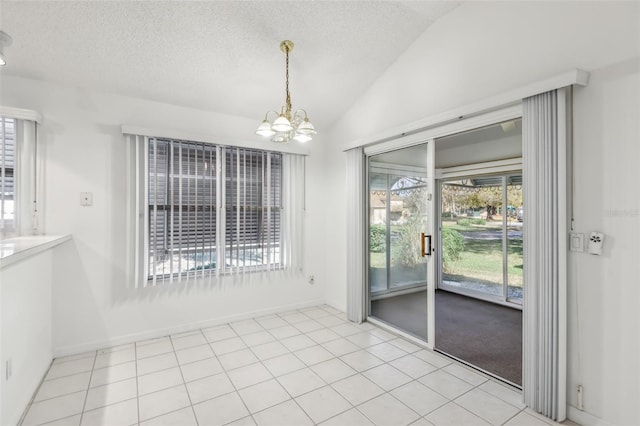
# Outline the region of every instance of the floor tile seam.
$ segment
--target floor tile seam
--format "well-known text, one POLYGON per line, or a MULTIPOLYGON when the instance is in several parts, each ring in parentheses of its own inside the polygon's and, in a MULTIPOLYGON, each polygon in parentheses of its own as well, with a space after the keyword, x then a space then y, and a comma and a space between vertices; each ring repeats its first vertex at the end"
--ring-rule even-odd
MULTIPOLYGON (((66 364, 71 362, 83 360, 92 357, 96 358, 97 354, 97 349, 96 351, 92 351, 93 355, 84 356, 79 358, 67 360, 62 361, 61 359, 67 357, 67 356, 55 358, 52 359, 52 366, 55 365, 59 365, 66 364), (60 360, 61 361, 56 361, 56 360, 60 360)), ((74 354, 70 355, 68 355, 68 357, 72 357, 76 355, 74 354)))
MULTIPOLYGON (((88 387, 86 391, 85 390, 85 395, 80 414, 80 418, 79 423, 81 426, 88 398, 88 395, 90 387, 88 387)), ((95 364, 97 359, 97 354, 95 358, 94 356, 93 365, 91 371, 91 373, 89 379, 89 386, 90 386, 93 375, 93 372, 95 368, 95 364)))
POLYGON ((504 402, 520 410, 522 410, 527 407, 520 407, 496 394, 487 391, 481 388, 481 386, 485 385, 487 382, 491 382, 499 384, 499 383, 494 381, 494 380, 489 379, 489 380, 477 386, 478 389, 494 397, 499 399, 504 402))
MULTIPOLYGON (((455 400, 448 400, 450 401, 446 404, 440 407, 441 408, 446 405, 450 404, 454 404, 455 405, 461 409, 474 416, 489 424, 493 425, 493 423, 492 423, 481 416, 477 414, 455 402, 455 400)), ((432 412, 430 414, 434 412, 432 410, 432 412)))
MULTIPOLYGON (((420 379, 421 379, 435 372, 439 370, 437 370, 433 372, 421 377, 422 378, 416 380, 433 391, 437 393, 449 401, 452 402, 456 399, 462 396, 476 388, 478 387, 476 386, 470 385, 473 387, 469 389, 458 395, 453 398, 450 398, 428 384, 426 383, 420 382, 420 379)), ((468 382, 464 382, 467 383, 468 385, 468 382)))
POLYGON ((275 379, 277 378, 270 373, 271 377, 259 381, 242 387, 237 387, 229 377, 229 379, 232 385, 233 385, 237 392, 239 392, 242 390, 244 390, 257 385, 262 384, 271 380, 275 379))
MULTIPOLYGON (((214 356, 218 362, 222 369, 222 373, 219 374, 225 374, 225 376, 235 391, 224 393, 226 394, 218 395, 217 397, 211 398, 205 401, 214 399, 227 394, 233 393, 237 394, 238 397, 242 403, 246 411, 251 415, 251 412, 248 407, 244 400, 240 394, 239 391, 229 376, 228 372, 226 368, 219 359, 215 352, 211 346, 209 343, 210 348, 214 352, 214 356)), ((191 404, 197 424, 200 423, 198 419, 197 415, 195 411, 194 404, 191 404)), ((187 393, 190 399, 190 396, 187 388, 187 393)), ((234 329, 233 332, 238 334, 234 329)), ((200 401, 199 403, 206 402, 204 401, 200 401)), ((230 325, 228 326, 233 329, 230 325)))
MULTIPOLYGON (((454 403, 458 406, 477 417, 481 419, 489 424, 493 425, 497 425, 495 423, 481 415, 467 408, 456 402, 456 400, 463 396, 462 394, 454 400, 450 401, 454 403)), ((503 423, 499 423, 500 425, 504 425, 504 421, 503 423)), ((468 393, 467 391, 465 394, 468 393)))
POLYGON ((520 410, 506 420, 499 425, 505 425, 508 423, 516 417, 525 411, 525 408, 521 409, 518 409, 520 410))
MULTIPOLYGON (((196 424, 198 424, 197 416, 193 407, 193 402, 190 394, 188 390, 187 384, 179 362, 177 358, 177 352, 176 355, 176 360, 178 363, 178 370, 182 379, 182 386, 184 386, 185 392, 187 396, 189 402, 189 406, 191 409, 195 420, 196 418, 196 424)), ((206 337, 201 329, 199 329, 200 335, 207 341, 206 337)), ((172 338, 170 336, 170 341, 175 353, 175 346, 172 338)), ((139 414, 138 420, 138 424, 140 424, 141 420, 139 414)), ((138 407, 139 405, 140 396, 138 393, 138 407)), ((213 348, 210 348, 212 351, 213 353, 213 348)), ((183 406, 180 410, 185 408, 183 406)), ((140 413, 139 409, 137 413, 140 413)), ((215 352, 214 355, 215 358, 215 352)), ((193 361, 196 362, 198 361, 193 361)))
MULTIPOLYGON (((109 382, 95 386, 91 386, 91 379, 93 376, 93 372, 92 375, 90 379, 89 385, 87 389, 89 391, 93 389, 96 389, 114 384, 123 382, 129 380, 130 380, 135 378, 137 383, 137 381, 138 375, 136 374, 130 377, 125 378, 109 382)), ((148 374, 152 374, 154 373, 150 373, 148 374)), ((163 371, 165 370, 160 370, 163 371)))
POLYGON ((478 385, 473 388, 456 397, 453 401, 457 400, 467 394, 475 390, 477 390, 484 393, 489 396, 495 398, 504 403, 518 410, 522 410, 525 408, 518 407, 508 402, 497 396, 485 391, 479 387, 482 385, 478 385))
MULTIPOLYGON (((46 420, 45 423, 38 423, 37 426, 44 425, 54 422, 67 418, 70 418, 76 416, 81 415, 81 413, 73 413, 75 414, 67 415, 64 417, 55 418, 46 420)), ((18 425, 22 425, 24 421, 24 419, 22 419, 18 424, 18 425)), ((80 425, 81 423, 81 419, 79 423, 80 425)))
MULTIPOLYGON (((289 396, 292 399, 294 399, 310 393, 330 385, 323 379, 319 376, 312 370, 311 370, 313 374, 315 374, 324 384, 321 386, 312 389, 300 394, 300 395, 293 396, 289 391, 283 384, 279 379, 278 377, 274 377, 274 378, 278 383, 285 391, 289 396)), ((281 378, 284 376, 294 373, 295 371, 289 373, 287 373, 279 377, 281 378)), ((303 367, 302 369, 296 370, 296 371, 300 371, 304 369, 303 367)), ((309 369, 311 369, 308 367, 304 367, 309 369)))
MULTIPOLYGON (((431 410, 427 413, 423 415, 419 414, 422 418, 429 414, 441 407, 449 403, 454 401, 453 400, 441 394, 435 390, 430 387, 419 381, 419 377, 411 381, 396 387, 393 389, 387 392, 397 399, 405 405, 403 401, 391 393, 396 390, 402 387, 410 384, 415 382, 416 383, 426 387, 429 390, 435 393, 443 398, 446 402, 431 410)), ((414 411, 411 407, 409 407, 414 411)))
POLYGON ((75 375, 90 372, 94 371, 92 366, 89 370, 85 370, 76 372, 70 374, 66 374, 61 376, 46 378, 50 371, 48 369, 42 381, 43 383, 46 382, 50 381, 69 377, 75 375))
POLYGON ((32 395, 23 412, 17 424, 18 426, 22 426, 23 423, 31 408, 35 401, 35 399, 42 386, 46 380, 45 379, 53 365, 53 359, 35 391, 32 395))
POLYGON ((137 357, 137 353, 138 347, 135 343, 134 346, 134 353, 136 360, 134 363, 135 374, 136 380, 136 402, 137 420, 138 425, 140 422, 140 398, 139 377, 138 372, 137 357))
MULTIPOLYGON (((139 420, 137 424, 141 425, 142 424, 151 420, 156 419, 163 416, 171 414, 184 409, 188 407, 181 407, 166 413, 157 415, 144 420, 139 420)), ((194 416, 195 418, 195 413, 194 416)))
MULTIPOLYGON (((327 418, 322 420, 318 423, 317 424, 303 408, 303 412, 311 419, 313 425, 316 426, 318 425, 326 422, 333 418, 337 417, 353 409, 357 409, 357 407, 356 407, 343 397, 347 402, 350 406, 350 407, 331 416, 327 418)), ((376 423, 372 422, 370 422, 374 425, 376 423)))
MULTIPOLYGON (((278 383, 284 390, 288 394, 290 399, 286 400, 287 401, 282 401, 269 407, 265 408, 254 413, 249 412, 256 426, 258 423, 253 416, 260 413, 270 409, 278 405, 283 404, 289 401, 293 401, 311 421, 314 425, 316 424, 306 411, 296 400, 297 397, 293 397, 277 378, 275 378, 278 383)), ((321 389, 317 388, 313 390, 321 389)), ((307 392, 308 393, 314 390, 307 392)))
MULTIPOLYGON (((348 400, 346 396, 341 393, 338 389, 332 386, 334 384, 338 382, 339 381, 337 381, 329 385, 335 391, 340 395, 340 396, 346 400, 351 404, 354 409, 358 406, 368 402, 378 397, 383 395, 384 393, 388 393, 382 388, 374 382, 370 381, 382 391, 382 392, 372 397, 362 401, 357 404, 355 404, 348 400)), ((364 377, 368 380, 371 380, 366 377, 364 377)))
MULTIPOLYGON (((94 368, 93 366, 92 371, 106 368, 113 367, 125 364, 131 362, 136 362, 138 361, 135 357, 134 359, 120 362, 117 362, 113 364, 110 364, 102 366, 96 368, 95 363, 94 364, 94 368)), ((158 354, 161 355, 163 354, 158 354)), ((96 359, 97 361, 97 356, 96 359)))
MULTIPOLYGON (((385 393, 389 395, 392 399, 393 398, 405 407, 418 416, 418 419, 414 420, 415 421, 424 416, 414 410, 414 409, 410 407, 398 398, 391 394, 390 391, 386 391, 385 393)), ((370 401, 376 398, 383 396, 385 394, 381 394, 369 400, 370 401)), ((364 402, 358 405, 356 408, 361 406, 365 404, 367 402, 364 402)), ((374 420, 369 419, 374 423, 375 424, 374 420)))
POLYGON ((34 399, 28 404, 30 405, 39 403, 52 400, 53 399, 70 395, 72 394, 90 390, 91 389, 93 389, 89 386, 85 387, 87 388, 79 389, 74 391, 57 394, 53 396, 43 399, 36 400, 35 398, 38 394, 41 388, 39 386, 36 390, 34 394, 34 399))

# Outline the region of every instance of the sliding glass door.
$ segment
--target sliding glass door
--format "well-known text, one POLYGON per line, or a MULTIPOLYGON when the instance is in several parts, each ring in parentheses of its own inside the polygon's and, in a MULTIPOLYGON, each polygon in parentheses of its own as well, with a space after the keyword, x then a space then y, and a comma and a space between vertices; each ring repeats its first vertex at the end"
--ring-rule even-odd
POLYGON ((427 337, 427 321, 428 297, 427 290, 429 261, 432 250, 432 241, 429 229, 431 218, 428 211, 431 192, 430 175, 428 171, 428 143, 375 155, 368 156, 369 260, 369 315, 375 318, 426 341, 427 337))

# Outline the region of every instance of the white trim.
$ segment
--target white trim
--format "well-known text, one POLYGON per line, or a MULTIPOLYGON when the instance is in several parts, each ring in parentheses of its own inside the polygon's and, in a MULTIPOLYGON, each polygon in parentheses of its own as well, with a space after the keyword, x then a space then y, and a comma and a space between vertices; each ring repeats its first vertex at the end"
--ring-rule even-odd
POLYGON ((165 138, 189 141, 210 143, 223 146, 228 146, 257 149, 265 151, 269 151, 305 155, 310 155, 310 149, 306 146, 301 145, 297 142, 286 143, 280 144, 271 142, 267 140, 252 140, 232 138, 224 138, 207 134, 194 133, 186 131, 173 129, 151 128, 123 124, 121 127, 122 134, 138 135, 158 138, 162 139, 165 138))
MULTIPOLYGON (((571 405, 567 405, 567 414, 568 419, 581 425, 600 426, 611 426, 612 424, 585 411, 580 410, 575 407, 571 405)), ((546 420, 548 422, 548 418, 542 416, 536 413, 529 409, 526 410, 527 413, 546 420)))
POLYGON ((39 124, 41 124, 43 120, 42 114, 37 111, 33 110, 17 108, 4 106, 0 105, 0 115, 6 117, 23 120, 29 121, 33 121, 39 124))
POLYGON ((522 157, 510 159, 471 164, 471 165, 460 166, 438 169, 435 170, 435 175, 436 179, 447 179, 459 177, 463 177, 473 175, 482 175, 498 173, 521 171, 523 162, 522 157))
MULTIPOLYGON (((574 85, 587 86, 589 78, 589 73, 579 69, 575 69, 498 95, 439 114, 402 125, 384 132, 376 136, 363 138, 347 143, 343 149, 345 151, 354 147, 367 146, 375 143, 403 137, 411 133, 425 131, 432 128, 450 124, 458 121, 462 118, 471 119, 480 114, 492 112, 496 110, 520 104, 522 99, 559 88, 574 85)), ((439 137, 434 135, 431 137, 439 137)))
MULTIPOLYGON (((431 237, 431 246, 437 248, 438 242, 436 238, 438 235, 435 218, 438 216, 435 214, 437 207, 435 193, 437 188, 435 177, 435 141, 432 139, 428 141, 427 150, 427 160, 426 169, 428 174, 427 183, 428 194, 427 199, 427 213, 429 218, 426 231, 431 237)), ((427 343, 432 350, 435 346, 435 299, 436 277, 436 262, 437 256, 433 247, 428 257, 427 264, 427 343)))

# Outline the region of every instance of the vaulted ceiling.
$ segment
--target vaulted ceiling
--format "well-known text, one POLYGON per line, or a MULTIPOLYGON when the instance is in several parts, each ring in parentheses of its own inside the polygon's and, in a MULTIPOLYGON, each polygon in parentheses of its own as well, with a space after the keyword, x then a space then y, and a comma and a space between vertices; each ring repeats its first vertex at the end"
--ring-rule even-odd
POLYGON ((308 109, 316 126, 325 126, 336 120, 405 50, 429 26, 460 4, 452 1, 292 1, 188 1, 0 1, 0 29, 13 37, 13 45, 4 49, 9 65, 2 70, 0 76, 14 75, 247 117, 259 120, 267 109, 278 109, 284 104, 284 56, 279 49, 280 40, 291 39, 296 45, 290 57, 290 79, 293 107, 308 109))

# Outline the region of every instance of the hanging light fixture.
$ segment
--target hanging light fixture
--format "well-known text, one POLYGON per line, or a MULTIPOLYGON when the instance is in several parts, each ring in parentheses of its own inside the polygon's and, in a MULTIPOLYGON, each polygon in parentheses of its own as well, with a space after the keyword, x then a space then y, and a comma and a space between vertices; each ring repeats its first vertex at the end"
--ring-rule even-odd
POLYGON ((6 63, 6 59, 4 55, 4 47, 9 47, 12 43, 12 38, 6 33, 2 31, 0 31, 0 66, 5 66, 7 62, 6 63))
POLYGON ((292 112, 291 99, 289 88, 289 53, 293 50, 294 44, 291 40, 285 40, 280 43, 280 49, 286 56, 286 97, 285 106, 282 107, 280 113, 273 111, 268 111, 265 115, 264 119, 257 129, 255 133, 266 138, 270 138, 274 142, 287 142, 293 140, 300 142, 308 142, 317 133, 305 110, 301 109, 292 112), (268 117, 271 112, 277 116, 272 124, 268 117))

